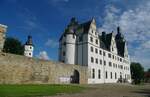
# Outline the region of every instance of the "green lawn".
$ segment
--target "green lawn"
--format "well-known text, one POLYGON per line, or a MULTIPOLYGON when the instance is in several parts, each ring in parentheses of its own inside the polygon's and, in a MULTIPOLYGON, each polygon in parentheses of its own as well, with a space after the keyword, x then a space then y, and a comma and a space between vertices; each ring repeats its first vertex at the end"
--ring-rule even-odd
POLYGON ((0 97, 35 97, 46 96, 55 95, 63 93, 73 93, 80 92, 86 88, 78 85, 0 85, 0 97))

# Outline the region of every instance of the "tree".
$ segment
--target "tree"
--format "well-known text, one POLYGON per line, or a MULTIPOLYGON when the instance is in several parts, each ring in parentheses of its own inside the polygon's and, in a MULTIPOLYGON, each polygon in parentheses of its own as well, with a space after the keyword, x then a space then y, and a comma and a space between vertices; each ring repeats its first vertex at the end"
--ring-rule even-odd
POLYGON ((7 37, 9 38, 6 38, 3 51, 7 53, 18 54, 19 55, 23 55, 24 49, 24 47, 21 42, 17 39, 11 37, 7 37))
POLYGON ((146 71, 150 73, 150 68, 146 71))
POLYGON ((131 62, 131 76, 133 80, 133 83, 136 84, 140 84, 141 82, 144 78, 144 69, 140 63, 133 62, 132 64, 131 62))
POLYGON ((150 68, 145 72, 144 76, 144 80, 146 83, 150 83, 150 68))

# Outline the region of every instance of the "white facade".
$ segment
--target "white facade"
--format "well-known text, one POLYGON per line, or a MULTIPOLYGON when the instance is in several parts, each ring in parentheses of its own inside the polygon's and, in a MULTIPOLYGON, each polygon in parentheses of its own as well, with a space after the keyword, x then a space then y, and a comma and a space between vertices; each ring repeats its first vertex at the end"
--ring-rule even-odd
POLYGON ((120 35, 120 31, 118 31, 117 38, 113 32, 109 34, 106 34, 106 42, 102 41, 103 36, 98 33, 100 32, 97 32, 95 20, 93 19, 90 21, 82 24, 78 24, 75 20, 76 19, 72 19, 68 27, 63 34, 60 39, 59 54, 59 61, 69 64, 76 64, 86 66, 88 66, 89 72, 88 70, 89 75, 88 82, 89 84, 104 83, 115 83, 120 81, 126 81, 131 82, 130 63, 130 61, 127 49, 126 42, 124 41, 120 35), (120 47, 119 43, 123 44, 120 47), (121 50, 118 48, 122 48, 121 50), (72 29, 74 30, 69 30, 72 29))
POLYGON ((25 45, 24 46, 24 56, 29 57, 33 57, 33 53, 34 49, 32 42, 32 37, 30 36, 28 36, 28 39, 25 45))
POLYGON ((24 56, 31 57, 33 57, 33 53, 34 47, 31 45, 25 45, 24 48, 24 56))

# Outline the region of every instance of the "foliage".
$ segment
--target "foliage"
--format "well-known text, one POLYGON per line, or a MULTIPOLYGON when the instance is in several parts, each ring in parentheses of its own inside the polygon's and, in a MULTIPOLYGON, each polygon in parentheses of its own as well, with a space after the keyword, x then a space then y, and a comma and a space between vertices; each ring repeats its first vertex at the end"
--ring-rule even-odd
POLYGON ((9 38, 6 38, 3 51, 7 53, 18 54, 19 55, 23 55, 24 49, 24 47, 21 42, 17 39, 11 37, 7 37, 9 38))
POLYGON ((150 73, 150 68, 146 71, 150 73))
POLYGON ((150 83, 150 69, 149 69, 145 72, 144 77, 144 82, 146 83, 150 83))
POLYGON ((133 83, 136 84, 140 84, 141 82, 144 78, 144 69, 140 63, 136 63, 135 62, 131 63, 131 76, 133 80, 133 83))
POLYGON ((0 97, 36 97, 55 95, 59 93, 59 94, 64 93, 74 93, 79 92, 85 89, 85 87, 78 86, 74 85, 0 85, 0 97))

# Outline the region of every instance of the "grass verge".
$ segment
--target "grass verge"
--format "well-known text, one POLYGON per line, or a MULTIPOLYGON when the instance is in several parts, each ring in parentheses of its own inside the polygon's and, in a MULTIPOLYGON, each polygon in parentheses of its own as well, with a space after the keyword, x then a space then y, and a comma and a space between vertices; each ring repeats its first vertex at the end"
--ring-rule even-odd
POLYGON ((80 92, 86 89, 85 87, 77 85, 0 85, 0 97, 35 97, 48 96, 60 94, 67 93, 75 93, 80 92))

